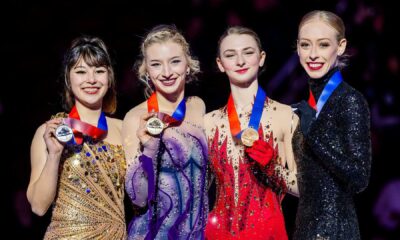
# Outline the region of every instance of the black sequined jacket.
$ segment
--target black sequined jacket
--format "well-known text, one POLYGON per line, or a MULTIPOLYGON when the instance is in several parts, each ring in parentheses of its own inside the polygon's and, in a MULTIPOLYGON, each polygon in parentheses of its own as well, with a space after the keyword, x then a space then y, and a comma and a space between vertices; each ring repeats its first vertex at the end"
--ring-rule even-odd
MULTIPOLYGON (((300 196, 296 219, 296 225, 293 239, 298 240, 325 239, 342 239, 351 240, 360 238, 357 216, 353 200, 353 195, 362 191, 367 187, 370 175, 371 157, 370 118, 368 106, 364 97, 344 81, 334 91, 322 109, 318 117, 312 124, 306 138, 299 131, 295 134, 293 141, 298 171, 298 180, 300 196)), ((325 84, 332 73, 328 73, 325 78, 317 80, 310 80, 310 86, 317 101, 325 84)))

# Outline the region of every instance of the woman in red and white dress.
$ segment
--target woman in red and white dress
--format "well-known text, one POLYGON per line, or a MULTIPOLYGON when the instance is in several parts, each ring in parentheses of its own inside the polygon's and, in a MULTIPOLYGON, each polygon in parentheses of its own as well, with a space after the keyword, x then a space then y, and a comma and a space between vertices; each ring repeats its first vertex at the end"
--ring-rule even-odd
POLYGON ((231 93, 227 105, 207 114, 205 118, 205 124, 209 147, 209 159, 212 171, 216 179, 217 193, 216 202, 214 208, 209 214, 206 229, 206 239, 287 239, 287 235, 281 207, 281 200, 287 191, 297 195, 297 185, 295 175, 295 163, 293 157, 291 141, 293 133, 297 125, 298 117, 292 112, 291 107, 268 98, 258 82, 259 69, 264 65, 266 54, 262 49, 259 38, 255 32, 245 27, 235 26, 227 29, 220 39, 217 60, 219 70, 226 73, 230 81, 231 93))

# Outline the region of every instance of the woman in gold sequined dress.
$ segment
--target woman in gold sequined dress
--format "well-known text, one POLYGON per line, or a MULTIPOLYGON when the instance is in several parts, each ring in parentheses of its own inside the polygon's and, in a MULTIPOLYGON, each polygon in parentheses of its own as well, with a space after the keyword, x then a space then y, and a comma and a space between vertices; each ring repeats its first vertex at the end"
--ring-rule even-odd
POLYGON ((115 81, 111 61, 106 46, 100 38, 83 36, 74 40, 65 56, 64 63, 65 96, 64 101, 65 109, 70 113, 59 113, 38 128, 34 136, 31 147, 31 177, 27 192, 27 196, 34 213, 41 216, 45 214, 52 204, 52 217, 44 238, 49 239, 126 239, 125 213, 123 209, 125 165, 124 153, 121 144, 121 120, 108 117, 104 114, 113 114, 116 109, 115 81), (71 130, 71 140, 64 143, 65 139, 58 140, 56 130, 61 125, 65 126, 64 132, 71 130))

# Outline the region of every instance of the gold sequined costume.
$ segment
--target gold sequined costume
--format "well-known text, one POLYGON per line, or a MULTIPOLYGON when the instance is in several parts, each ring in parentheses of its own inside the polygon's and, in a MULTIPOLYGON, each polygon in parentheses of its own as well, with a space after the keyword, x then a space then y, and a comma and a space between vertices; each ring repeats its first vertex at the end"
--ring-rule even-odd
POLYGON ((122 146, 118 145, 114 145, 101 141, 95 142, 85 138, 84 144, 65 147, 60 164, 59 183, 57 193, 53 207, 51 222, 46 232, 44 239, 126 239, 126 229, 124 207, 124 178, 126 165, 122 146))

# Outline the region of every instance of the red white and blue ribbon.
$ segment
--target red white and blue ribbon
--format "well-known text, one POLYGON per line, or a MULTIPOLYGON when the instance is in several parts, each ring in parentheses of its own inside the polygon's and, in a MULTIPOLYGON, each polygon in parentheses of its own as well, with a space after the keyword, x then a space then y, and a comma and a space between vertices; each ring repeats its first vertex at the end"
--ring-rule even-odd
MULTIPOLYGON (((259 86, 257 92, 255 99, 252 109, 252 110, 249 122, 248 127, 252 128, 258 131, 259 125, 261 118, 265 101, 267 96, 263 89, 259 86)), ((239 139, 241 138, 241 135, 243 131, 241 129, 240 123, 236 110, 232 94, 229 97, 227 105, 228 118, 230 127, 230 132, 231 130, 232 135, 239 139)))
POLYGON ((108 128, 106 118, 104 112, 101 112, 98 122, 97 127, 87 123, 80 120, 80 116, 75 105, 71 110, 68 118, 64 119, 64 123, 71 127, 73 131, 74 135, 73 139, 74 143, 79 145, 83 143, 83 135, 85 135, 90 137, 95 140, 101 139, 103 137, 107 134, 108 128))
POLYGON ((342 76, 340 72, 341 71, 336 71, 329 80, 325 86, 317 102, 317 104, 311 90, 309 91, 309 95, 308 104, 313 108, 316 110, 316 116, 317 118, 319 114, 325 104, 333 92, 339 85, 343 80, 342 76))
MULTIPOLYGON (((162 114, 161 120, 166 123, 171 124, 176 122, 180 122, 184 120, 186 109, 186 98, 183 98, 173 113, 172 116, 170 116, 166 114, 162 114)), ((158 113, 159 111, 157 96, 156 92, 154 92, 149 98, 147 101, 148 112, 154 112, 158 113)))

